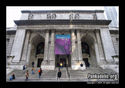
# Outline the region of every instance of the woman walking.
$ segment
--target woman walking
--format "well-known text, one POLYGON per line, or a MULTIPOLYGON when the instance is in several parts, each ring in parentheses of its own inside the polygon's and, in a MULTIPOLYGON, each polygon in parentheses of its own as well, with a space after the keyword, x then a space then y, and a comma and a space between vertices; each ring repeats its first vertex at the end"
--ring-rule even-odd
POLYGON ((26 80, 28 80, 29 74, 28 70, 27 69, 25 76, 26 76, 26 80))

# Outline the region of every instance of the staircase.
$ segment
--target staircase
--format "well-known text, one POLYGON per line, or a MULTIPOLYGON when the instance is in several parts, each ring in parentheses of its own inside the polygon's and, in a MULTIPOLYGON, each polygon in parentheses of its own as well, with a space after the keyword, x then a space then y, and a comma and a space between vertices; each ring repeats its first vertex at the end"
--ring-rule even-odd
MULTIPOLYGON (((68 81, 69 79, 68 75, 67 70, 64 66, 63 68, 60 68, 62 74, 60 79, 58 80, 68 81)), ((59 68, 56 68, 57 70, 58 73, 59 68)))
POLYGON ((85 70, 76 70, 76 71, 74 70, 70 70, 70 80, 75 81, 112 81, 108 79, 107 80, 103 79, 96 79, 98 80, 92 79, 88 79, 88 76, 87 78, 88 74, 106 74, 104 73, 108 74, 112 74, 117 73, 110 69, 103 69, 99 67, 91 67, 85 70))
POLYGON ((97 74, 100 73, 102 74, 107 73, 107 74, 116 73, 110 69, 103 69, 99 67, 91 67, 85 70, 73 70, 70 68, 69 67, 67 71, 67 68, 64 67, 60 69, 62 73, 62 74, 61 78, 57 80, 57 73, 59 69, 57 68, 54 70, 43 70, 42 73, 41 78, 38 77, 38 69, 40 68, 35 68, 35 74, 31 74, 31 68, 27 68, 26 70, 22 71, 24 70, 15 70, 11 72, 11 73, 7 75, 7 81, 11 82, 10 81, 9 78, 12 73, 14 72, 16 77, 16 79, 14 80, 11 81, 25 81, 25 73, 27 69, 29 71, 29 80, 27 81, 78 81, 76 82, 80 81, 84 82, 85 81, 111 81, 109 80, 102 80, 88 79, 87 77, 88 73, 94 74, 97 73, 97 74), (69 75, 68 73, 69 71, 69 75))
POLYGON ((29 74, 29 78, 28 79, 32 81, 36 81, 47 80, 56 80, 56 75, 57 71, 55 70, 43 70, 42 73, 41 77, 39 80, 38 73, 38 69, 40 68, 35 68, 35 74, 30 74, 32 73, 31 69, 33 68, 29 68, 25 70, 24 71, 22 70, 16 70, 12 71, 9 75, 8 73, 7 80, 8 81, 9 81, 9 77, 10 77, 12 73, 15 73, 16 79, 12 81, 24 81, 25 79, 25 74, 26 70, 28 70, 29 74))

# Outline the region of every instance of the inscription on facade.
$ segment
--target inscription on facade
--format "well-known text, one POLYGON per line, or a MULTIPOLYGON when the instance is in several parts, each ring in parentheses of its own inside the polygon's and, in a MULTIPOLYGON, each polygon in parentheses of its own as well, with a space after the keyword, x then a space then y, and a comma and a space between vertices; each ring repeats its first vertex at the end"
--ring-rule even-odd
MULTIPOLYGON (((80 15, 79 17, 79 13, 72 13, 68 15, 70 20, 75 19, 79 19, 80 15)), ((56 13, 47 13, 47 17, 46 15, 47 18, 45 19, 56 19, 57 16, 56 13)))
POLYGON ((47 19, 56 19, 56 14, 54 13, 48 13, 47 15, 47 19))
POLYGON ((72 13, 69 15, 69 19, 72 19, 70 20, 75 19, 79 19, 79 14, 77 13, 72 13))

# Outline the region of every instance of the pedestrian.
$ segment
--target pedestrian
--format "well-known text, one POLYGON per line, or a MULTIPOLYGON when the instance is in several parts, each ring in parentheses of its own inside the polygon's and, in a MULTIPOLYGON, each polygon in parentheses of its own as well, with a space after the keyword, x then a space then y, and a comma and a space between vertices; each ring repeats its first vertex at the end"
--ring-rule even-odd
POLYGON ((23 64, 23 70, 27 69, 26 68, 25 64, 24 66, 23 64))
POLYGON ((32 67, 34 67, 34 62, 32 62, 32 67))
POLYGON ((27 69, 25 76, 26 76, 26 80, 28 80, 29 74, 28 70, 27 69))
POLYGON ((15 74, 13 73, 12 75, 12 79, 15 79, 15 74))
POLYGON ((86 68, 87 69, 90 65, 88 61, 88 58, 84 58, 83 60, 84 60, 86 68))
POLYGON ((12 77, 12 74, 9 79, 10 80, 14 79, 12 77))
POLYGON ((34 68, 32 68, 31 72, 32 70, 32 74, 34 74, 34 68))
POLYGON ((60 80, 62 74, 60 68, 59 71, 57 74, 58 78, 57 76, 57 81, 59 77, 60 80))
POLYGON ((83 67, 83 64, 81 62, 80 66, 83 67))
POLYGON ((38 71, 39 75, 39 79, 40 78, 42 73, 42 69, 41 67, 38 71))
POLYGON ((13 73, 10 77, 9 79, 11 80, 15 79, 15 74, 13 73))
POLYGON ((63 65, 61 61, 60 66, 61 69, 63 65))

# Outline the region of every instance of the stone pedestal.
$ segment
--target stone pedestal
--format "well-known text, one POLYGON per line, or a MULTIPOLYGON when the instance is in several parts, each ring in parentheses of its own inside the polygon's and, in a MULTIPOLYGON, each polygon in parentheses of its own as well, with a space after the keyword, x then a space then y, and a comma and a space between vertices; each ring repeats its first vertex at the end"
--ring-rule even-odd
POLYGON ((94 33, 96 34, 97 44, 98 51, 99 57, 99 61, 98 59, 99 62, 97 63, 101 64, 105 64, 106 62, 105 57, 104 59, 104 55, 102 43, 100 36, 99 30, 98 30, 94 33))
POLYGON ((101 30, 100 28, 101 40, 102 38, 103 48, 105 53, 105 57, 107 62, 112 63, 113 61, 112 55, 113 57, 115 54, 115 52, 112 41, 108 28, 102 28, 101 30))
POLYGON ((45 35, 45 41, 44 54, 44 60, 48 60, 48 55, 49 57, 48 53, 49 41, 49 32, 50 31, 46 30, 45 35))
POLYGON ((45 42, 44 53, 44 57, 43 61, 41 65, 41 68, 44 70, 54 70, 55 66, 54 61, 54 41, 53 43, 54 39, 54 31, 51 35, 51 39, 52 43, 51 42, 49 47, 49 32, 50 31, 46 30, 45 35, 45 42), (49 51, 50 51, 50 52, 49 53, 49 51), (51 53, 51 51, 52 51, 52 52, 51 53))
POLYGON ((27 60, 26 58, 26 64, 29 65, 30 56, 31 52, 31 42, 29 42, 28 45, 27 58, 26 56, 27 60))
POLYGON ((77 48, 75 41, 76 43, 76 36, 73 29, 72 31, 71 29, 71 40, 72 44, 71 48, 72 46, 71 59, 73 60, 77 60, 77 54, 76 56, 77 48))
POLYGON ((99 51, 97 43, 97 42, 96 40, 94 44, 95 50, 95 52, 98 65, 100 64, 100 62, 99 51))
POLYGON ((82 58, 81 44, 81 39, 79 30, 77 30, 77 35, 75 36, 74 30, 72 30, 71 34, 72 32, 71 36, 72 34, 72 57, 71 55, 72 61, 71 59, 72 64, 71 62, 72 66, 71 64, 73 70, 81 70, 85 69, 85 66, 83 61, 82 58), (83 65, 83 67, 80 66, 81 62, 83 65), (77 44, 75 43, 77 40, 77 44), (75 37, 77 36, 77 38, 75 37))
POLYGON ((55 33, 54 32, 56 31, 52 30, 51 33, 50 39, 49 50, 49 57, 48 58, 50 63, 49 64, 50 66, 55 68, 55 55, 54 51, 55 43, 54 45, 55 41, 55 33))
POLYGON ((13 58, 12 62, 20 62, 21 58, 23 45, 25 36, 25 29, 17 29, 15 37, 14 42, 12 49, 11 56, 14 56, 14 60, 13 58))
POLYGON ((82 50, 81 45, 81 39, 80 34, 80 30, 77 30, 77 43, 78 55, 78 60, 81 61, 82 61, 82 51, 81 48, 82 50))
POLYGON ((71 66, 73 70, 75 64, 77 61, 77 57, 76 53, 77 51, 77 47, 75 41, 76 43, 76 39, 75 30, 71 30, 71 40, 72 44, 71 48, 72 46, 71 59, 71 66))
POLYGON ((28 43, 30 35, 30 33, 31 32, 27 31, 25 41, 23 49, 22 56, 21 60, 24 61, 28 58, 25 57, 27 56, 28 48, 28 43))

